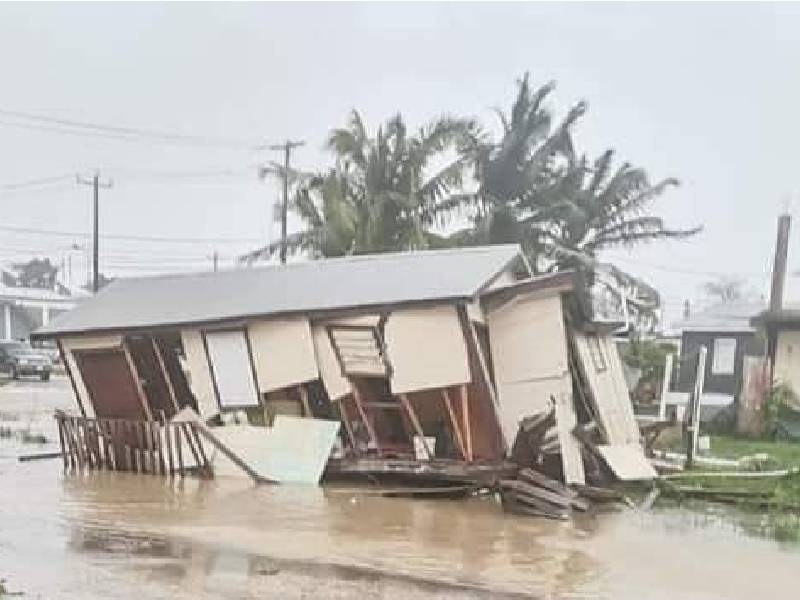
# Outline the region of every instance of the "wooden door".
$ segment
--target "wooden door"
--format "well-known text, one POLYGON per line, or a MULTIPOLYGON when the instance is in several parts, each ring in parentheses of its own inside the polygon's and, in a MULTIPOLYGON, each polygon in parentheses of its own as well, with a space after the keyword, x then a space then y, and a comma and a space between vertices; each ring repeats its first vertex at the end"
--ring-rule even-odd
POLYGON ((95 413, 98 418, 114 418, 136 420, 145 420, 147 417, 141 402, 137 385, 123 349, 105 349, 88 351, 75 351, 74 355, 83 381, 93 404, 95 413))

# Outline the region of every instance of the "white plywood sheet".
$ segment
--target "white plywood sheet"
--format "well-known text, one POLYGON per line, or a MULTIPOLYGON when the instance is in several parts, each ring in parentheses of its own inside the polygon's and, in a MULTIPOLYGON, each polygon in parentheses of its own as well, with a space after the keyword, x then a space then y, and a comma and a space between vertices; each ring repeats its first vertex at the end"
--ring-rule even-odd
POLYGON ((318 378, 318 370, 310 326, 307 318, 273 319, 256 321, 248 324, 248 332, 259 390, 264 393, 300 384, 318 378))
POLYGON ((198 403, 199 414, 205 420, 219 413, 219 408, 214 391, 206 353, 201 334, 198 329, 185 329, 180 331, 185 357, 183 365, 192 392, 198 403))
POLYGON ((385 327, 385 343, 392 370, 391 384, 392 392, 398 394, 467 383, 471 381, 467 348, 456 307, 448 305, 435 307, 401 310, 391 313, 385 327))
POLYGON ((640 434, 627 387, 621 362, 616 346, 610 335, 600 335, 575 332, 574 337, 581 368, 587 379, 599 422, 598 424, 604 433, 607 443, 613 445, 639 444, 640 434))
MULTIPOLYGON (((272 428, 239 425, 212 428, 213 434, 242 460, 262 477, 283 483, 318 484, 336 438, 340 423, 336 421, 292 417, 278 414, 272 428)), ((219 452, 215 451, 212 458, 215 471, 218 475, 226 476, 247 477, 245 473, 219 452)))
POLYGON ((488 312, 487 319, 496 378, 500 381, 511 382, 562 377, 568 370, 566 343, 561 300, 559 295, 539 298, 521 295, 509 302, 488 312))
POLYGON ((259 400, 250 357, 244 331, 240 330, 220 331, 206 332, 205 336, 209 359, 220 404, 224 408, 237 408, 259 406, 259 400))
POLYGON ((639 443, 623 445, 601 445, 597 447, 599 452, 609 467, 620 480, 624 481, 647 480, 655 478, 658 474, 645 456, 639 443))

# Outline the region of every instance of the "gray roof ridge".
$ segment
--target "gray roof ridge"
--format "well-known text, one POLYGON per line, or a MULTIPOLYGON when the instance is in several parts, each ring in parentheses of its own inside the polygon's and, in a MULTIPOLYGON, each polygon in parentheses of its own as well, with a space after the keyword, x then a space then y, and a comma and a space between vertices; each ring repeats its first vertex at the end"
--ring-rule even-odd
POLYGON ((106 289, 117 283, 124 283, 145 280, 171 279, 201 277, 211 277, 244 271, 259 271, 286 270, 304 268, 322 268, 333 263, 352 263, 395 258, 421 258, 433 255, 458 254, 475 254, 503 250, 522 252, 520 244, 510 243, 504 244, 493 244, 448 248, 393 251, 379 253, 351 255, 304 260, 284 264, 276 263, 263 264, 255 266, 243 265, 235 268, 223 269, 219 271, 204 271, 182 272, 128 277, 116 279, 106 286, 106 289))

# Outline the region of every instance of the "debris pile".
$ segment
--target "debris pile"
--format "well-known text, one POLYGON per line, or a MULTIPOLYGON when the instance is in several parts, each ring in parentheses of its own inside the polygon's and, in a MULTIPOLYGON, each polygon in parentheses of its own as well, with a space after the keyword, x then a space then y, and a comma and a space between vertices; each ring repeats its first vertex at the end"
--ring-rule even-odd
POLYGON ((504 509, 515 514, 521 514, 560 519, 568 519, 572 510, 584 512, 590 509, 590 502, 565 485, 539 472, 529 468, 519 469, 516 479, 505 479, 500 481, 501 496, 504 509))
POLYGON ((613 478, 607 469, 603 467, 597 447, 602 442, 597 424, 578 425, 573 432, 573 436, 579 443, 587 480, 595 485, 581 484, 566 485, 563 481, 561 447, 558 436, 555 404, 549 410, 523 419, 511 451, 511 456, 518 468, 515 478, 505 478, 500 481, 500 491, 503 508, 509 513, 560 519, 567 519, 574 511, 586 512, 595 504, 622 502, 631 504, 624 494, 608 486, 613 478))

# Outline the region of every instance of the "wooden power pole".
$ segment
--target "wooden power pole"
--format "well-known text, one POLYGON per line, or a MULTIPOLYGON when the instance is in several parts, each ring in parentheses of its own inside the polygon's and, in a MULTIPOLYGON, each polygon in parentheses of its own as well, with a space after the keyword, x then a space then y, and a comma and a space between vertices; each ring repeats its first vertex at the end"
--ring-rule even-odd
POLYGON ((269 147, 272 150, 280 150, 284 152, 284 161, 282 177, 283 181, 283 195, 281 209, 281 243, 279 256, 281 264, 285 264, 287 255, 287 230, 288 208, 288 198, 290 159, 291 151, 295 148, 304 146, 306 142, 300 141, 294 141, 286 140, 283 144, 273 145, 269 147))
POLYGON ((96 171, 91 179, 86 179, 78 175, 77 180, 78 184, 85 185, 92 185, 93 189, 93 243, 92 266, 92 289, 93 293, 97 293, 99 289, 99 190, 101 187, 107 189, 112 187, 113 183, 111 180, 105 182, 101 182, 99 172, 96 171))

